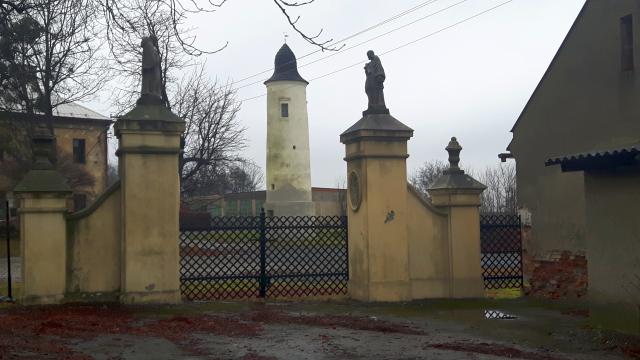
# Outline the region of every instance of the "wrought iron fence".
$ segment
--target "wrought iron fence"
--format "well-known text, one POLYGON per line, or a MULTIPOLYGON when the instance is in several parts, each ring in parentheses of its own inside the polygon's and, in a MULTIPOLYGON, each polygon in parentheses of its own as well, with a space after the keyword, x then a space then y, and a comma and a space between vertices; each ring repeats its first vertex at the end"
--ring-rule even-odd
POLYGON ((489 289, 514 288, 521 288, 523 287, 521 224, 519 214, 481 214, 481 261, 483 272, 485 287, 489 289))
POLYGON ((346 294, 348 275, 347 236, 347 217, 316 217, 310 216, 266 217, 263 210, 258 217, 213 217, 205 224, 201 222, 181 225, 181 288, 183 296, 189 300, 202 300, 261 297, 289 297, 335 295, 346 294))
POLYGON ((3 215, 0 221, 0 231, 5 241, 1 246, 3 251, 0 251, 5 253, 5 258, 0 260, 0 288, 4 288, 4 291, 0 292, 0 302, 5 301, 13 301, 13 295, 12 290, 13 286, 12 282, 14 275, 12 275, 12 268, 15 267, 15 263, 12 264, 12 254, 15 253, 15 249, 12 250, 11 245, 12 239, 17 238, 18 231, 17 222, 17 218, 12 216, 11 209, 9 201, 5 201, 2 211, 3 215))

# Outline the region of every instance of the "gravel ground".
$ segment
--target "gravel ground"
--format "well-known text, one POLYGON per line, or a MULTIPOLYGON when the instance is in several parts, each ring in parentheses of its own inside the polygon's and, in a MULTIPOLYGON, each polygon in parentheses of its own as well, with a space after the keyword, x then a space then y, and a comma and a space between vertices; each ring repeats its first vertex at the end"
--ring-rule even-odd
POLYGON ((588 311, 570 304, 536 303, 526 300, 493 301, 489 300, 469 301, 427 301, 402 304, 364 304, 347 301, 331 302, 218 302, 169 306, 72 305, 39 307, 6 306, 0 309, 0 359, 102 359, 106 360, 125 359, 429 359, 528 359, 532 360, 591 359, 630 359, 640 348, 640 338, 596 330, 589 326, 588 311), (509 319, 486 319, 497 314, 487 310, 498 310, 509 319))

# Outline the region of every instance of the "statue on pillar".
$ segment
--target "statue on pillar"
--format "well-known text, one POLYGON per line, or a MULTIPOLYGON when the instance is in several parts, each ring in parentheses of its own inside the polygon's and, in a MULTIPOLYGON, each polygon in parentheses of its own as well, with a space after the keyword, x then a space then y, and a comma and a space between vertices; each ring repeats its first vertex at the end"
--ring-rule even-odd
POLYGON ((366 63, 364 68, 366 76, 365 91, 368 97, 368 106, 367 110, 363 112, 363 115, 372 114, 389 114, 389 110, 386 108, 383 89, 385 88, 383 84, 386 78, 384 69, 378 56, 376 56, 372 50, 368 50, 367 55, 370 62, 366 63))
POLYGON ((162 95, 161 65, 159 52, 156 46, 157 41, 154 36, 142 37, 141 46, 143 50, 142 57, 142 77, 141 96, 138 103, 151 101, 161 103, 162 95))

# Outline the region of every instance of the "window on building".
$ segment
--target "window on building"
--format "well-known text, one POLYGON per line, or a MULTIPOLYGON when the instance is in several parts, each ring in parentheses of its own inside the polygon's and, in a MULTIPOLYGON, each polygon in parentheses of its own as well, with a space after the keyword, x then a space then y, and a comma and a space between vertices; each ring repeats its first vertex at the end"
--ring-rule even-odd
POLYGON ((86 159, 85 156, 85 140, 83 139, 73 139, 73 158, 75 163, 85 163, 86 159))
POLYGON ((73 194, 74 211, 78 211, 86 207, 87 205, 87 195, 85 194, 73 194))
POLYGON ((289 117, 289 108, 288 103, 281 103, 281 117, 289 117))
POLYGON ((633 25, 633 20, 632 15, 628 15, 620 18, 621 30, 621 61, 622 71, 634 71, 634 48, 633 25))

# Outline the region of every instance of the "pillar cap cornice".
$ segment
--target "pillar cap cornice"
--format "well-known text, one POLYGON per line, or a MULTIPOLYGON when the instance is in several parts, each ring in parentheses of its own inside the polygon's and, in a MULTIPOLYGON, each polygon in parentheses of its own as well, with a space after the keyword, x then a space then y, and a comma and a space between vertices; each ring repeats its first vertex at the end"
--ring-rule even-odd
POLYGON ((179 132, 183 132, 185 127, 185 122, 163 105, 159 104, 152 104, 140 103, 129 112, 118 119, 114 127, 115 132, 117 136, 125 130, 136 132, 161 132, 166 133, 179 132))
POLYGON ((445 149, 448 153, 449 168, 443 171, 442 175, 435 180, 428 190, 430 192, 438 192, 440 193, 448 191, 452 192, 454 191, 458 193, 463 192, 480 194, 487 188, 486 186, 465 173, 459 166, 460 158, 460 153, 462 148, 458 142, 456 137, 452 137, 448 145, 445 149))
POLYGON ((364 116, 357 122, 340 135, 340 141, 345 144, 361 141, 406 141, 413 136, 413 130, 395 118, 388 114, 369 114, 364 116))
POLYGON ((138 103, 133 109, 124 115, 118 118, 124 120, 150 120, 170 122, 175 122, 184 123, 184 120, 172 112, 165 106, 161 104, 138 103))
POLYGON ((55 169, 31 169, 16 186, 12 191, 17 195, 24 193, 37 193, 66 194, 71 193, 72 189, 67 182, 66 178, 55 169))

